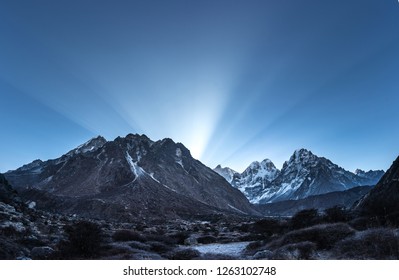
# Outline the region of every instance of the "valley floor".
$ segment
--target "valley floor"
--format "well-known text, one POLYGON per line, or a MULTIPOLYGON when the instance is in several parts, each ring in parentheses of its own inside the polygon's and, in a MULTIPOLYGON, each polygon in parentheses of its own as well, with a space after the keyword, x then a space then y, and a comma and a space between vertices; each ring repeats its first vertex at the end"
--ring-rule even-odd
POLYGON ((314 209, 302 211, 290 218, 279 218, 230 217, 225 215, 204 217, 198 220, 146 221, 142 219, 134 223, 117 223, 94 220, 84 220, 71 216, 64 216, 28 209, 15 207, 0 202, 0 259, 101 259, 105 260, 118 259, 134 259, 138 260, 153 259, 241 259, 245 260, 260 259, 399 259, 399 229, 392 220, 388 221, 380 218, 360 217, 341 209, 336 208, 320 214, 314 209))

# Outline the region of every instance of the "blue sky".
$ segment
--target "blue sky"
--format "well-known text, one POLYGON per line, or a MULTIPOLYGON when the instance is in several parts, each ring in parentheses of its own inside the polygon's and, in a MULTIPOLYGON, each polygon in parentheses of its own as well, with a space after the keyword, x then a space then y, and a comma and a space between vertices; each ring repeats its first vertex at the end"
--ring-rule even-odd
POLYGON ((16 168, 37 158, 44 160, 57 157, 96 135, 102 135, 109 140, 131 133, 143 133, 155 140, 169 137, 186 145, 195 157, 211 167, 221 164, 241 171, 254 160, 270 159, 280 168, 296 148, 308 148, 318 155, 326 157, 347 169, 387 169, 399 153, 398 105, 399 100, 399 3, 395 0, 355 0, 335 1, 313 0, 287 0, 139 1, 39 1, 0 1, 0 125, 1 129, 0 152, 0 172, 16 168))

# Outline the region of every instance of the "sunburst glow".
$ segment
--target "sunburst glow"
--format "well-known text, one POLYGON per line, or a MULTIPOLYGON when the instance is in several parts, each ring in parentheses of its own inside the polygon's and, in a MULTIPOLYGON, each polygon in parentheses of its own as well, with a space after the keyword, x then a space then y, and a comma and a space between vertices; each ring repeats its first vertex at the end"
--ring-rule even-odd
POLYGON ((110 140, 131 133, 143 133, 154 140, 169 137, 190 149, 193 156, 212 168, 220 163, 241 171, 253 160, 272 159, 279 168, 296 148, 305 147, 329 158, 348 169, 385 169, 397 152, 398 132, 392 129, 396 124, 396 105, 399 101, 397 77, 399 61, 399 17, 396 3, 387 1, 366 1, 360 7, 357 1, 308 1, 308 6, 295 0, 283 1, 170 1, 150 1, 116 1, 96 4, 94 9, 90 1, 51 1, 44 6, 27 0, 24 6, 10 1, 0 3, 0 90, 1 98, 0 125, 8 136, 2 138, 0 171, 16 168, 36 158, 46 159, 58 156, 99 133, 110 140))

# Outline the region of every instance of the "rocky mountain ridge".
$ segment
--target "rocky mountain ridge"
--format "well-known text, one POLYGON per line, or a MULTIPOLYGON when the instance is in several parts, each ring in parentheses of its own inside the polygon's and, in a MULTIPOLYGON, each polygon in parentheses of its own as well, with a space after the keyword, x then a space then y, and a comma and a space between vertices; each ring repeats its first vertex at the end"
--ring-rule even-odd
POLYGON ((344 191, 357 186, 375 185, 384 173, 382 170, 365 172, 360 169, 353 173, 342 168, 323 157, 319 157, 315 155, 310 151, 305 149, 300 149, 295 151, 288 161, 285 162, 281 170, 278 170, 271 161, 267 159, 261 162, 254 162, 242 173, 234 172, 230 172, 233 176, 228 177, 224 171, 232 169, 219 167, 214 170, 224 177, 234 187, 242 191, 247 197, 251 203, 262 204, 280 201, 302 199, 314 195, 324 194, 329 192, 344 191))
POLYGON ((242 193, 231 187, 226 181, 200 162, 192 158, 188 149, 168 138, 154 142, 144 135, 130 134, 125 137, 118 137, 112 141, 107 141, 101 136, 92 139, 84 144, 56 159, 45 161, 37 160, 16 170, 4 174, 14 187, 27 199, 35 199, 37 207, 45 209, 52 208, 67 214, 75 214, 98 218, 109 218, 127 220, 140 216, 147 217, 152 216, 156 217, 191 216, 216 213, 223 211, 227 211, 240 214, 257 214, 242 193))
POLYGON ((389 215, 399 215, 399 158, 398 156, 391 166, 373 189, 364 197, 359 201, 355 208, 356 209, 365 213, 369 215, 384 216, 389 215))

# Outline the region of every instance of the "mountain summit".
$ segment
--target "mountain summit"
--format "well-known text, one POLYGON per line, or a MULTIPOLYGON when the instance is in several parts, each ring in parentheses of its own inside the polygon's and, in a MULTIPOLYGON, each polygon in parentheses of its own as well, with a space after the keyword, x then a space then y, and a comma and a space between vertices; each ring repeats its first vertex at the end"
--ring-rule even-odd
POLYGON ((226 181, 200 162, 192 158, 188 149, 183 145, 168 138, 154 142, 144 135, 130 134, 125 137, 119 137, 112 141, 107 141, 102 137, 94 138, 57 159, 45 161, 38 160, 13 171, 8 172, 4 175, 22 195, 29 196, 30 200, 37 199, 37 208, 52 208, 65 213, 82 215, 101 218, 105 217, 127 219, 138 216, 151 216, 155 217, 210 214, 222 211, 250 214, 256 213, 243 194, 229 185, 226 181))

